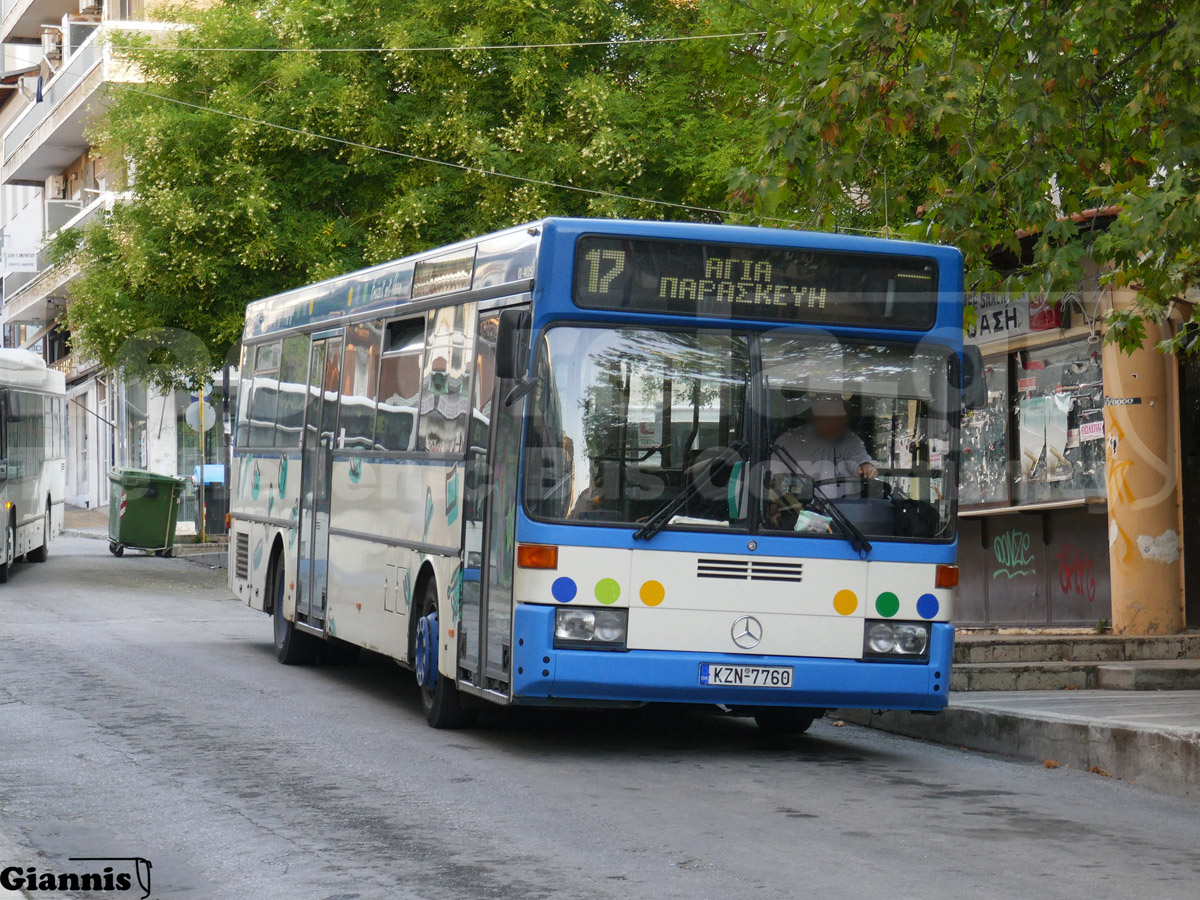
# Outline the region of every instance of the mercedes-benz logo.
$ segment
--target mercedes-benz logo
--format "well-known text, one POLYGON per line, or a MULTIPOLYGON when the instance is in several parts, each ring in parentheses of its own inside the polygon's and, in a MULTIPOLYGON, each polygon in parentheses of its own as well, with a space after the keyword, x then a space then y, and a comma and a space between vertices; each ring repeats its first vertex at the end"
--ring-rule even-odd
POLYGON ((759 620, 752 616, 745 615, 736 619, 731 628, 731 637, 736 646, 742 649, 752 649, 760 643, 763 635, 763 628, 759 620))

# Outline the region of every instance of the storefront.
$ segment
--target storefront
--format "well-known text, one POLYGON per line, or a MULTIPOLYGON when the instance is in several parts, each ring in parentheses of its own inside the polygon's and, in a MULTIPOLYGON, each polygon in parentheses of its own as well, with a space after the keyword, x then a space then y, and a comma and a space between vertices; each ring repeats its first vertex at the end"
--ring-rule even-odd
POLYGON ((960 512, 960 562, 962 573, 956 620, 963 625, 1014 626, 1091 626, 1111 621, 1106 491, 1103 363, 1098 323, 1104 311, 1105 291, 1069 295, 1054 306, 1022 296, 983 295, 974 299, 978 318, 967 339, 979 345, 985 357, 989 406, 965 415, 962 436, 960 512))

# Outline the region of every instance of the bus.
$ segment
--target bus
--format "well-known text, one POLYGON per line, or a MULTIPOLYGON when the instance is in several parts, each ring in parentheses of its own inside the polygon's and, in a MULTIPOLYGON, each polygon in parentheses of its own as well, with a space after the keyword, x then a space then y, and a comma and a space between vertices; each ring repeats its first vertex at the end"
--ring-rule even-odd
POLYGON ((43 563, 48 559, 50 539, 62 532, 65 506, 66 473, 65 460, 65 378, 63 374, 48 368, 41 357, 29 351, 14 349, 0 349, 0 497, 3 501, 4 533, 3 551, 0 557, 0 583, 8 583, 13 562, 22 557, 31 562, 43 563))
POLYGON ((954 630, 956 483, 961 409, 980 402, 979 356, 963 345, 962 257, 954 248, 864 237, 706 224, 551 218, 399 260, 253 302, 247 307, 231 486, 230 588, 247 604, 272 616, 277 658, 288 665, 312 661, 321 650, 369 649, 414 670, 430 725, 462 727, 485 705, 635 706, 655 702, 697 704, 756 719, 762 729, 798 734, 831 707, 937 711, 946 705, 954 630))

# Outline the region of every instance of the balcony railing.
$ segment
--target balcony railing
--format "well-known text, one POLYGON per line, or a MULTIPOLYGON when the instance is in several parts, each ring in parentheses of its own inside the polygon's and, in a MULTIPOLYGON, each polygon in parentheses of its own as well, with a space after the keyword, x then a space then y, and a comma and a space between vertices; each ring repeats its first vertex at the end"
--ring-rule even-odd
POLYGON ((85 77, 100 64, 104 57, 103 29, 97 29, 84 41, 62 69, 43 87, 42 102, 33 104, 21 115, 3 136, 3 156, 5 160, 9 159, 32 133, 85 77))
MULTIPOLYGON (((4 278, 3 312, 0 318, 7 322, 19 310, 26 310, 30 303, 36 303, 41 297, 59 289, 78 273, 78 268, 72 263, 53 265, 49 264, 44 249, 38 251, 38 273, 12 273, 4 278)), ((47 234, 47 240, 68 229, 85 227, 117 202, 122 202, 128 198, 128 193, 105 192, 97 195, 93 201, 82 208, 76 207, 72 216, 47 234)), ((69 207, 56 213, 61 216, 69 207)))

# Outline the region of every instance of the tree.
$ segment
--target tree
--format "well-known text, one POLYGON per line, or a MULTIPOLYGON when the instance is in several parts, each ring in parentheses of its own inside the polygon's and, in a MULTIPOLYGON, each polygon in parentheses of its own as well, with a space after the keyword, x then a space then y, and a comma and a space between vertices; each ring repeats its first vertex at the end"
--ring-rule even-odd
MULTIPOLYGON (((145 39, 121 50, 141 67, 144 84, 111 86, 108 107, 93 135, 110 159, 122 154, 131 162, 133 199, 86 232, 81 244, 66 237, 56 250, 83 263, 67 315, 75 350, 110 367, 120 366, 131 335, 180 328, 197 335, 217 363, 241 335, 244 306, 250 300, 384 260, 546 215, 724 218, 713 213, 552 187, 552 183, 719 210, 727 205, 730 172, 748 163, 765 138, 766 118, 756 39, 443 52, 366 52, 361 49, 546 44, 743 31, 745 11, 714 18, 688 0, 444 2, 440 0, 228 0, 204 10, 181 8, 170 13, 189 22, 170 47, 145 39), (473 170, 449 168, 410 156, 450 162, 473 170), (257 48, 268 52, 226 52, 211 48, 257 48)), ((177 360, 166 354, 144 366, 150 378, 178 381, 177 360)))
MULTIPOLYGON (((864 0, 806 10, 762 6, 774 25, 769 39, 783 97, 764 159, 738 176, 737 186, 764 211, 801 217, 816 225, 887 229, 896 235, 952 243, 964 250, 970 288, 1057 291, 1076 287, 1088 256, 1114 266, 1108 278, 1140 290, 1136 308, 1110 316, 1108 337, 1128 349, 1142 345, 1146 320, 1161 320, 1173 302, 1194 294, 1200 272, 1200 9, 1190 0, 1156 0, 972 2, 965 0, 864 0), (1018 234, 1032 236, 1032 260, 1019 269, 1000 269, 997 250, 1018 251, 1018 234), (1115 222, 1093 233, 1087 211, 1114 207, 1115 222)), ((1179 337, 1162 349, 1185 349, 1179 337)))

